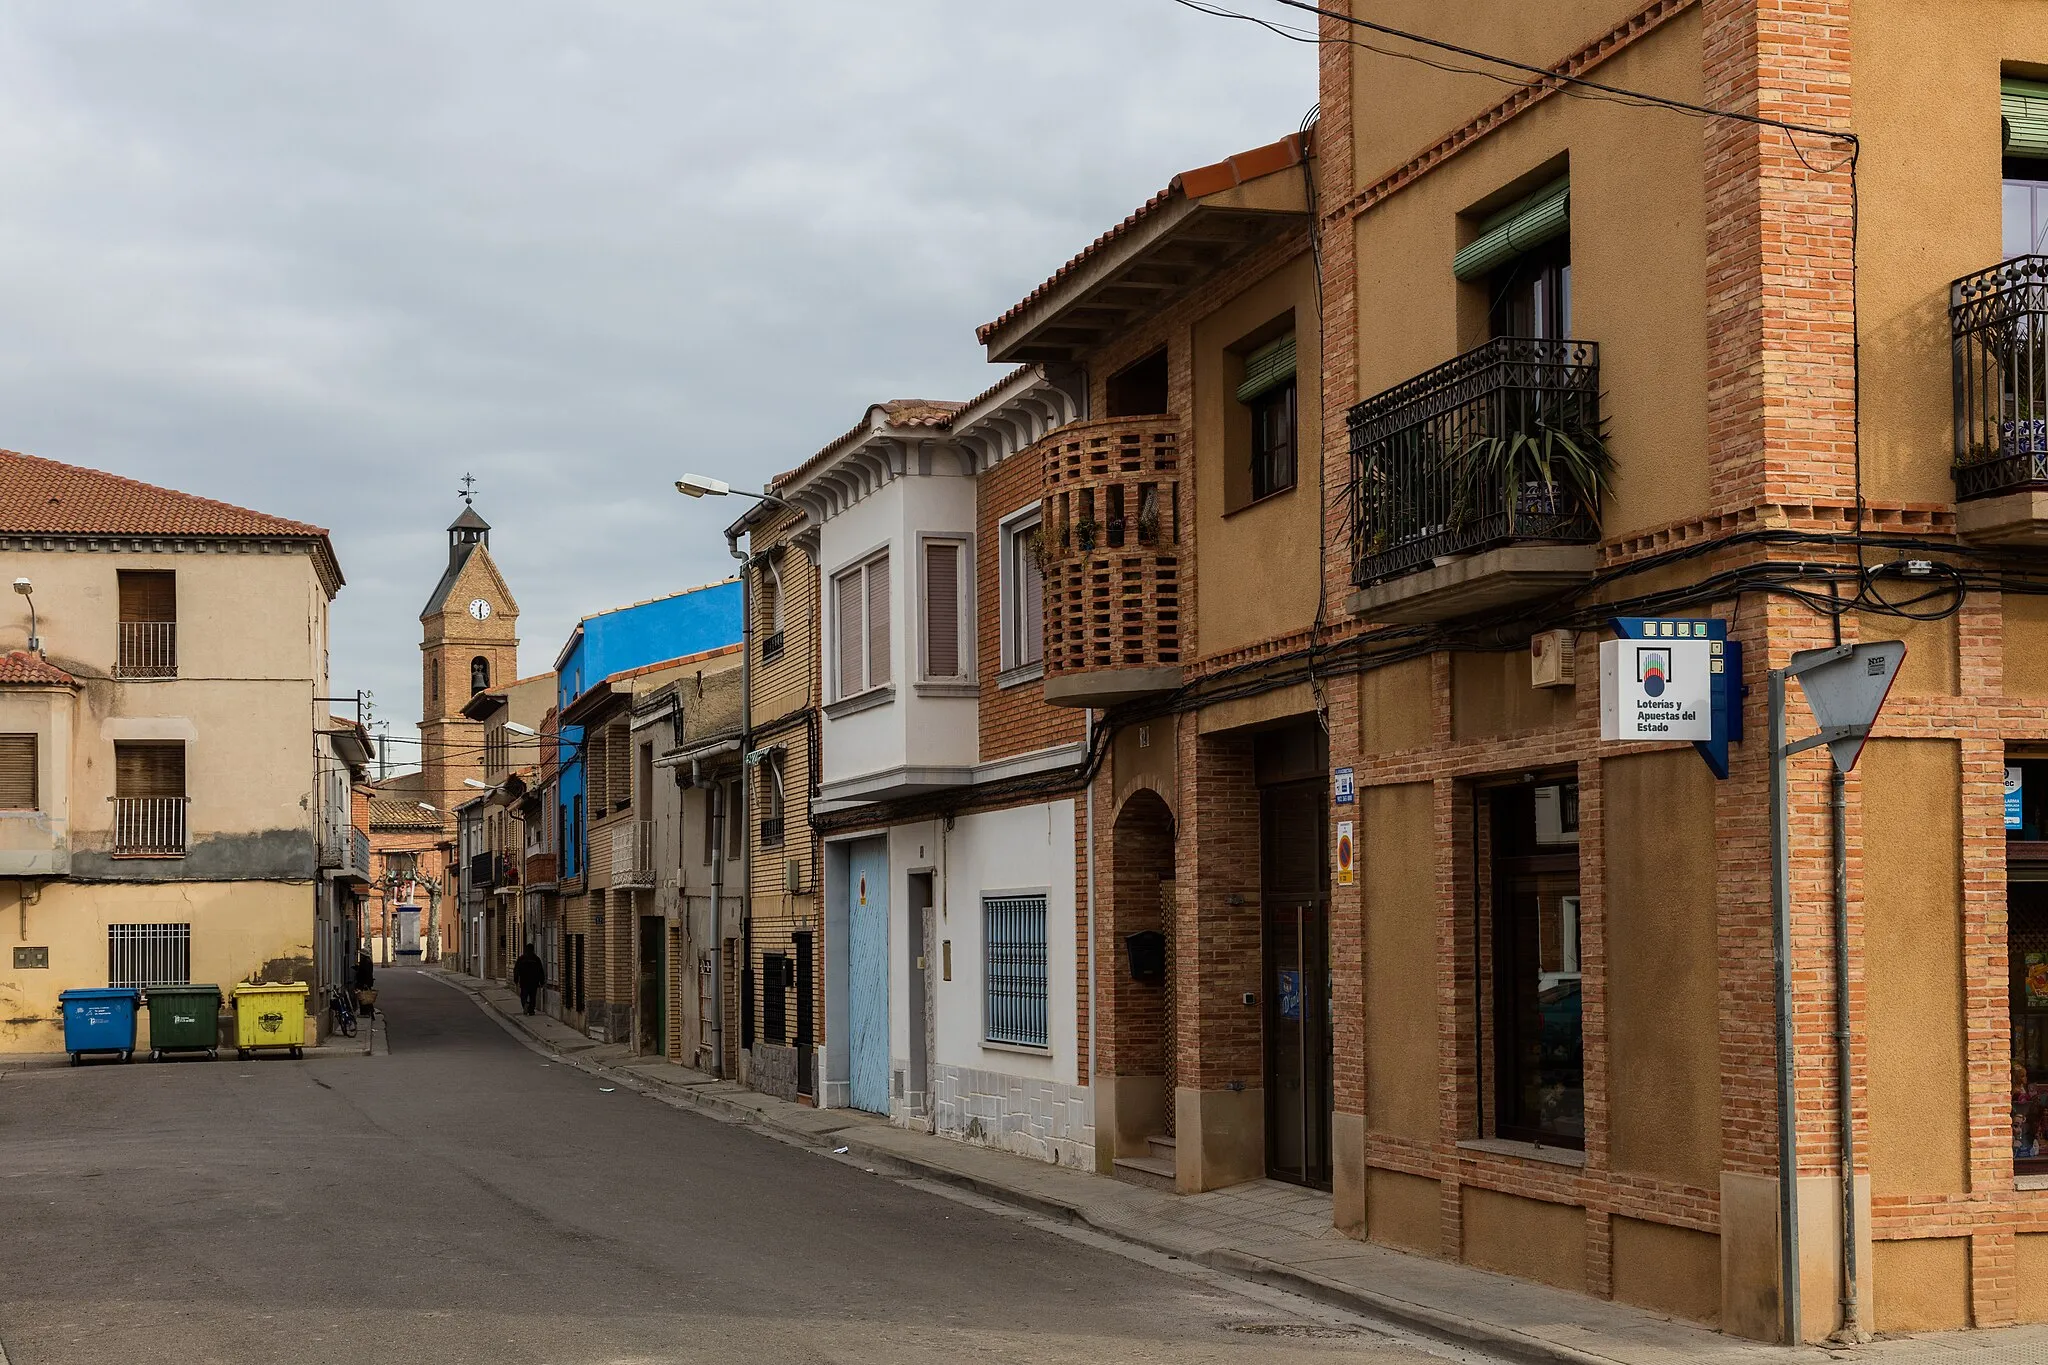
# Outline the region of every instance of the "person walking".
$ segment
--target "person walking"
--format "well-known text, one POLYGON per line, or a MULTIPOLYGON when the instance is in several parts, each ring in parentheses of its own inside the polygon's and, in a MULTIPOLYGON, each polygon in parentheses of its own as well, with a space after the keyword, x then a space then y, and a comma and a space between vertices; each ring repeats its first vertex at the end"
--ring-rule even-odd
POLYGON ((513 973, 514 983, 518 991, 525 1015, 535 1015, 537 998, 545 980, 545 966, 534 950, 532 943, 528 941, 521 956, 515 961, 513 973))

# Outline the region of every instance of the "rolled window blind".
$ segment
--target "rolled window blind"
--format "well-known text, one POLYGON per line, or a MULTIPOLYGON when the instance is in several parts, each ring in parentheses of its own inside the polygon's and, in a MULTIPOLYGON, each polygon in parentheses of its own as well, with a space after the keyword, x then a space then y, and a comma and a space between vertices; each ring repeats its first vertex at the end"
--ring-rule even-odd
POLYGON ((960 546, 954 542, 933 541, 925 543, 925 619, 927 676, 936 679, 950 679, 964 676, 961 666, 960 575, 960 546))
POLYGON ((34 734, 0 734, 0 810, 33 810, 38 808, 38 737, 34 734))
POLYGON ((2001 82, 2001 106, 2004 154, 2015 157, 2048 158, 2048 83, 2009 78, 2001 82))
POLYGON ((1242 404, 1248 404, 1268 392, 1294 379, 1296 374, 1296 336, 1291 333, 1258 348, 1245 357, 1243 379, 1236 391, 1236 400, 1242 404))
POLYGON ((1485 220, 1478 237, 1455 255, 1454 274, 1460 280, 1477 280, 1518 256, 1569 233, 1570 180, 1566 176, 1485 220))
POLYGON ((862 571, 855 569, 834 579, 839 686, 839 696, 850 696, 865 689, 863 612, 864 606, 862 571))
POLYGON ((140 571, 122 570, 117 572, 119 621, 127 623, 167 623, 176 621, 176 602, 175 573, 171 571, 140 571))
POLYGON ((890 584, 890 567, 888 555, 881 555, 867 565, 868 682, 870 686, 881 686, 891 681, 890 584))

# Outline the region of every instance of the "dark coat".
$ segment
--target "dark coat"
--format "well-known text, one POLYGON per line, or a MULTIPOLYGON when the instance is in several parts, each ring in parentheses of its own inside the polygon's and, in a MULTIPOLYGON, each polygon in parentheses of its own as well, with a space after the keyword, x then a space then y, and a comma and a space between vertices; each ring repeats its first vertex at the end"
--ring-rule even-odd
POLYGON ((513 973, 515 985, 523 990, 540 988, 545 983, 545 968, 541 959, 529 949, 515 961, 513 973))

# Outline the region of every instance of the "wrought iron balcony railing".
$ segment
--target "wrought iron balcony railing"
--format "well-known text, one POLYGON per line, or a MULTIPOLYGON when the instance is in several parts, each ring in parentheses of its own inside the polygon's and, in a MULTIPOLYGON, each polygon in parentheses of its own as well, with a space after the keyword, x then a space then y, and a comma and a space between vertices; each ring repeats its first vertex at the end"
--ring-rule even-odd
POLYGON ((1959 500, 1970 500, 2026 488, 2048 488, 2048 256, 2020 256, 1953 282, 1950 309, 1954 387, 1955 455, 1953 474, 1959 500))
POLYGON ((116 676, 126 679, 164 679, 177 677, 177 626, 175 622, 145 622, 123 621, 118 623, 116 676))
POLYGON ((1598 346, 1591 342, 1500 337, 1357 405, 1348 416, 1354 475, 1350 492, 1354 582, 1362 586, 1417 571, 1439 559, 1521 542, 1584 544, 1599 539, 1598 507, 1557 484, 1515 476, 1501 454, 1515 438, 1560 434, 1583 450, 1600 442, 1598 346))
POLYGON ((123 857, 183 857, 187 850, 187 797, 115 797, 113 854, 123 857))

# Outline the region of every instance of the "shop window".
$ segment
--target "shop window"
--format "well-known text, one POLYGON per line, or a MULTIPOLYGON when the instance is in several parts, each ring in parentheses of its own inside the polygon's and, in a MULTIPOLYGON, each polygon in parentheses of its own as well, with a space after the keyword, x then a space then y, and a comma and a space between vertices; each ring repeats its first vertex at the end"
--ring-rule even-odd
POLYGON ((1560 780, 1498 789, 1485 797, 1493 855, 1491 934, 1481 972, 1491 978, 1494 1079, 1493 1136, 1560 1147, 1583 1147, 1585 1134, 1576 781, 1560 780))
MULTIPOLYGON (((2009 895, 2008 934, 2013 1150, 2016 1169, 2024 1173, 2048 1173, 2048 880, 2011 882, 2009 895)), ((2036 865, 2033 871, 2048 879, 2048 865, 2036 865)))

